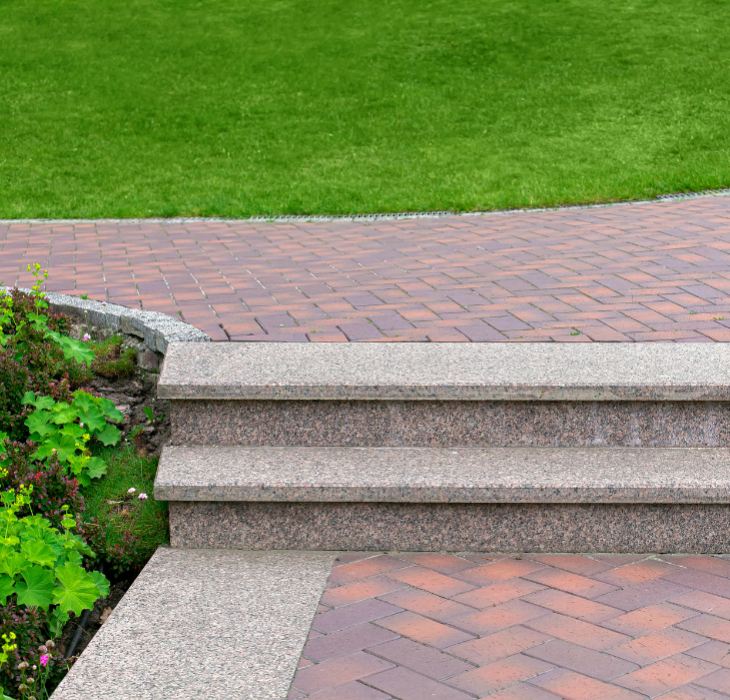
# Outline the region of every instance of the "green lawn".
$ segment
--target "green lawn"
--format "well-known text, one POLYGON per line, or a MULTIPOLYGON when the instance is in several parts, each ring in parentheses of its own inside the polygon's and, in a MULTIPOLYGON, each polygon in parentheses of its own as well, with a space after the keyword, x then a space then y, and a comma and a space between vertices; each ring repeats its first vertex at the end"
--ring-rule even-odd
POLYGON ((559 0, 37 0, 0 1, 0 218, 341 213, 447 209, 470 210, 646 198, 658 193, 730 186, 730 3, 725 0, 559 0))

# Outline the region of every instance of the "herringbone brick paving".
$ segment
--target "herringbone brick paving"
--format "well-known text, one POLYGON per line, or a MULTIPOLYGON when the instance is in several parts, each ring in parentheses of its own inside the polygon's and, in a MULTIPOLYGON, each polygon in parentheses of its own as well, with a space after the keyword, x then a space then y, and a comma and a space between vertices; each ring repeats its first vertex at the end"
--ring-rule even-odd
POLYGON ((639 700, 646 697, 667 700, 721 700, 730 698, 730 557, 687 555, 440 554, 436 553, 382 554, 369 552, 341 554, 333 568, 289 694, 289 699, 336 700, 465 700, 488 697, 497 700, 639 700))
POLYGON ((27 264, 37 262, 50 269, 49 289, 182 316, 217 340, 410 341, 536 341, 730 341, 730 196, 703 199, 594 208, 432 219, 315 223, 101 221, 52 223, 0 222, 0 280, 9 285, 30 286, 27 264))

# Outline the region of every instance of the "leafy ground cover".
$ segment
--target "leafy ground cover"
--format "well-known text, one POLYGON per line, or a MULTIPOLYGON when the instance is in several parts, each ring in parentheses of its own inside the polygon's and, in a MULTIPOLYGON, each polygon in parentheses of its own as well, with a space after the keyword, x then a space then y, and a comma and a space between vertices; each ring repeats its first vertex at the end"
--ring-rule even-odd
POLYGON ((45 277, 36 266, 36 284, 29 295, 16 291, 0 295, 0 548, 0 698, 47 699, 70 665, 66 652, 81 615, 91 613, 91 625, 100 626, 130 582, 160 544, 167 542, 167 505, 153 501, 152 490, 156 466, 155 446, 165 440, 164 415, 149 404, 146 379, 133 363, 134 349, 124 348, 122 337, 101 337, 95 341, 67 317, 51 312, 40 289, 45 277), (129 403, 119 403, 120 395, 129 403))
POLYGON ((0 217, 63 217, 297 214, 451 209, 466 210, 647 198, 658 193, 730 186, 729 42, 730 4, 717 0, 617 0, 484 0, 320 0, 209 0, 52 0, 42 3, 6 0, 0 9, 0 217))

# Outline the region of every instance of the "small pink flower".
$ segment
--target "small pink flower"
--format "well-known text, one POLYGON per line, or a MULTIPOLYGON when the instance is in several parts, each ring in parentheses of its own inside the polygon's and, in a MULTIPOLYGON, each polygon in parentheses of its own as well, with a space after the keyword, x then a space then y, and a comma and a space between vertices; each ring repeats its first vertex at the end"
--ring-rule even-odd
POLYGON ((104 301, 101 302, 101 303, 103 307, 104 307, 108 304, 104 301))
POLYGON ((87 333, 85 333, 83 337, 84 342, 85 341, 89 341, 91 338, 91 336, 87 333))
POLYGON ((128 488, 128 493, 131 494, 135 493, 136 489, 133 487, 129 489, 128 488))
POLYGON ((50 655, 46 654, 40 657, 40 662, 41 666, 45 667, 50 659, 50 655))
POLYGON ((144 500, 148 499, 148 497, 146 493, 140 493, 138 497, 140 500, 144 500))

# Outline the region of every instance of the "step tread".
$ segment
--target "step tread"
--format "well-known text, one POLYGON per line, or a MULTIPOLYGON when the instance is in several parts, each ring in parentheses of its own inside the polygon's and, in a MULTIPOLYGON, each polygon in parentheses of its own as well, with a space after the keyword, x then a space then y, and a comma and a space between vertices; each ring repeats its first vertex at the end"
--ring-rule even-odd
POLYGON ((384 400, 718 400, 730 400, 730 346, 721 343, 571 344, 487 344, 409 343, 403 344, 335 343, 224 343, 218 344, 176 343, 170 344, 157 391, 161 399, 384 400))
POLYGON ((276 700, 285 699, 336 552, 253 552, 230 550, 193 550, 160 548, 53 694, 53 700, 193 700, 198 698, 276 700))
POLYGON ((235 446, 168 446, 163 449, 155 484, 155 497, 159 500, 182 501, 380 502, 405 503, 730 503, 730 449, 726 448, 446 448, 247 447, 235 446))

